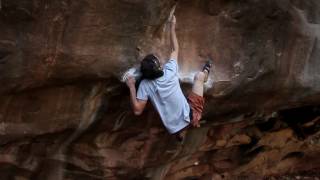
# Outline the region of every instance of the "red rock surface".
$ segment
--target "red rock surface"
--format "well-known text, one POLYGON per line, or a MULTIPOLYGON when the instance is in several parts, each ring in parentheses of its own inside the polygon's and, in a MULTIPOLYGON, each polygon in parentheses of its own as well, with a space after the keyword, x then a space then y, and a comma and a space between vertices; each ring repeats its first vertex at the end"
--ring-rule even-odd
POLYGON ((320 178, 320 133, 319 108, 320 76, 319 72, 320 3, 316 0, 265 0, 242 0, 180 0, 176 8, 177 32, 180 44, 179 64, 181 78, 185 92, 190 89, 189 84, 193 73, 198 70, 209 53, 215 60, 206 95, 207 100, 202 127, 189 130, 184 143, 179 143, 166 132, 159 118, 150 104, 142 116, 134 117, 130 109, 128 89, 119 80, 123 72, 130 67, 139 64, 140 58, 151 52, 158 54, 161 58, 168 58, 168 37, 166 20, 175 1, 124 0, 120 1, 84 0, 75 1, 63 0, 0 0, 0 84, 0 175, 1 179, 151 179, 309 179, 320 178))

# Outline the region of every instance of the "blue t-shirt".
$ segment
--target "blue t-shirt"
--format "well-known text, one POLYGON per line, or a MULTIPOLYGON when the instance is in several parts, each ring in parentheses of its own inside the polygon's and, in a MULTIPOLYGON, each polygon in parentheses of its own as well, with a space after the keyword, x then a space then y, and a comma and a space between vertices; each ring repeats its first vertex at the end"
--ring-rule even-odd
POLYGON ((170 59, 164 66, 163 70, 165 75, 154 80, 148 80, 146 79, 142 80, 139 86, 137 94, 137 99, 144 100, 150 99, 152 103, 157 110, 161 118, 164 125, 171 134, 175 133, 179 131, 185 127, 190 123, 190 116, 189 118, 190 109, 189 105, 181 89, 178 77, 178 65, 176 60, 170 59))

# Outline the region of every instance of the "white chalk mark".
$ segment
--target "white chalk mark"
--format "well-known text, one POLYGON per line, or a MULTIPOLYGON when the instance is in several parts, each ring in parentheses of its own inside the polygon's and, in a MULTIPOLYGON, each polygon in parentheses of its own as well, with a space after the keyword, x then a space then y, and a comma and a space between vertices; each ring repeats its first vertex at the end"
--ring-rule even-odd
POLYGON ((127 114, 126 110, 125 112, 121 113, 119 117, 117 118, 116 123, 115 123, 113 128, 112 131, 116 131, 121 128, 125 120, 127 114))
MULTIPOLYGON (((197 72, 190 72, 186 73, 179 73, 179 78, 181 82, 183 82, 193 84, 194 78, 197 72)), ((205 82, 204 87, 204 91, 208 91, 207 90, 213 87, 214 79, 210 76, 209 76, 207 81, 205 82)))
POLYGON ((121 80, 123 82, 125 82, 129 76, 133 76, 135 79, 139 79, 142 75, 139 68, 133 67, 129 69, 122 75, 121 80))
MULTIPOLYGON (((81 135, 97 120, 96 116, 102 104, 103 92, 104 87, 103 84, 98 84, 97 86, 93 87, 89 95, 83 104, 83 110, 81 115, 80 122, 78 127, 73 134, 68 137, 60 146, 56 153, 54 153, 50 159, 58 160, 64 162, 68 161, 67 160, 66 152, 71 143, 73 142, 81 135)), ((53 175, 48 175, 49 179, 50 180, 54 177, 54 180, 60 180, 64 179, 65 173, 64 175, 65 164, 62 163, 54 167, 51 170, 50 174, 55 174, 53 175)))

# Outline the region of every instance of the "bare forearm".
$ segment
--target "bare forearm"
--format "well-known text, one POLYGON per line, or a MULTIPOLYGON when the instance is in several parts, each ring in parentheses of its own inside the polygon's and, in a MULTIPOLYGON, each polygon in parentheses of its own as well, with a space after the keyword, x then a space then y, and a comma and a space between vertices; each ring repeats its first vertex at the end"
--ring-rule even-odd
POLYGON ((130 93, 130 98, 132 109, 135 115, 141 115, 146 105, 147 101, 139 100, 137 98, 135 83, 135 81, 134 77, 129 76, 126 81, 127 86, 129 87, 130 93))
POLYGON ((136 90, 135 86, 131 86, 130 88, 129 86, 130 91, 130 95, 131 105, 134 111, 136 110, 137 103, 136 94, 136 90))
POLYGON ((170 30, 170 34, 172 49, 172 51, 178 51, 179 47, 179 46, 176 34, 176 29, 175 31, 176 27, 175 26, 176 24, 172 22, 171 25, 170 30))

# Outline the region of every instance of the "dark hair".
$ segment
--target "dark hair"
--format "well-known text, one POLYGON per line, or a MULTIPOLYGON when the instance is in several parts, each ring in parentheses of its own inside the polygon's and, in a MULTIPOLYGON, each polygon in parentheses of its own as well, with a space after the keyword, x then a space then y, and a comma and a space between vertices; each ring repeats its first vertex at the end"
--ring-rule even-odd
POLYGON ((152 80, 160 77, 163 76, 163 72, 161 68, 161 66, 159 60, 155 55, 151 54, 148 54, 141 62, 141 67, 140 69, 142 74, 142 78, 144 79, 148 79, 152 80))

